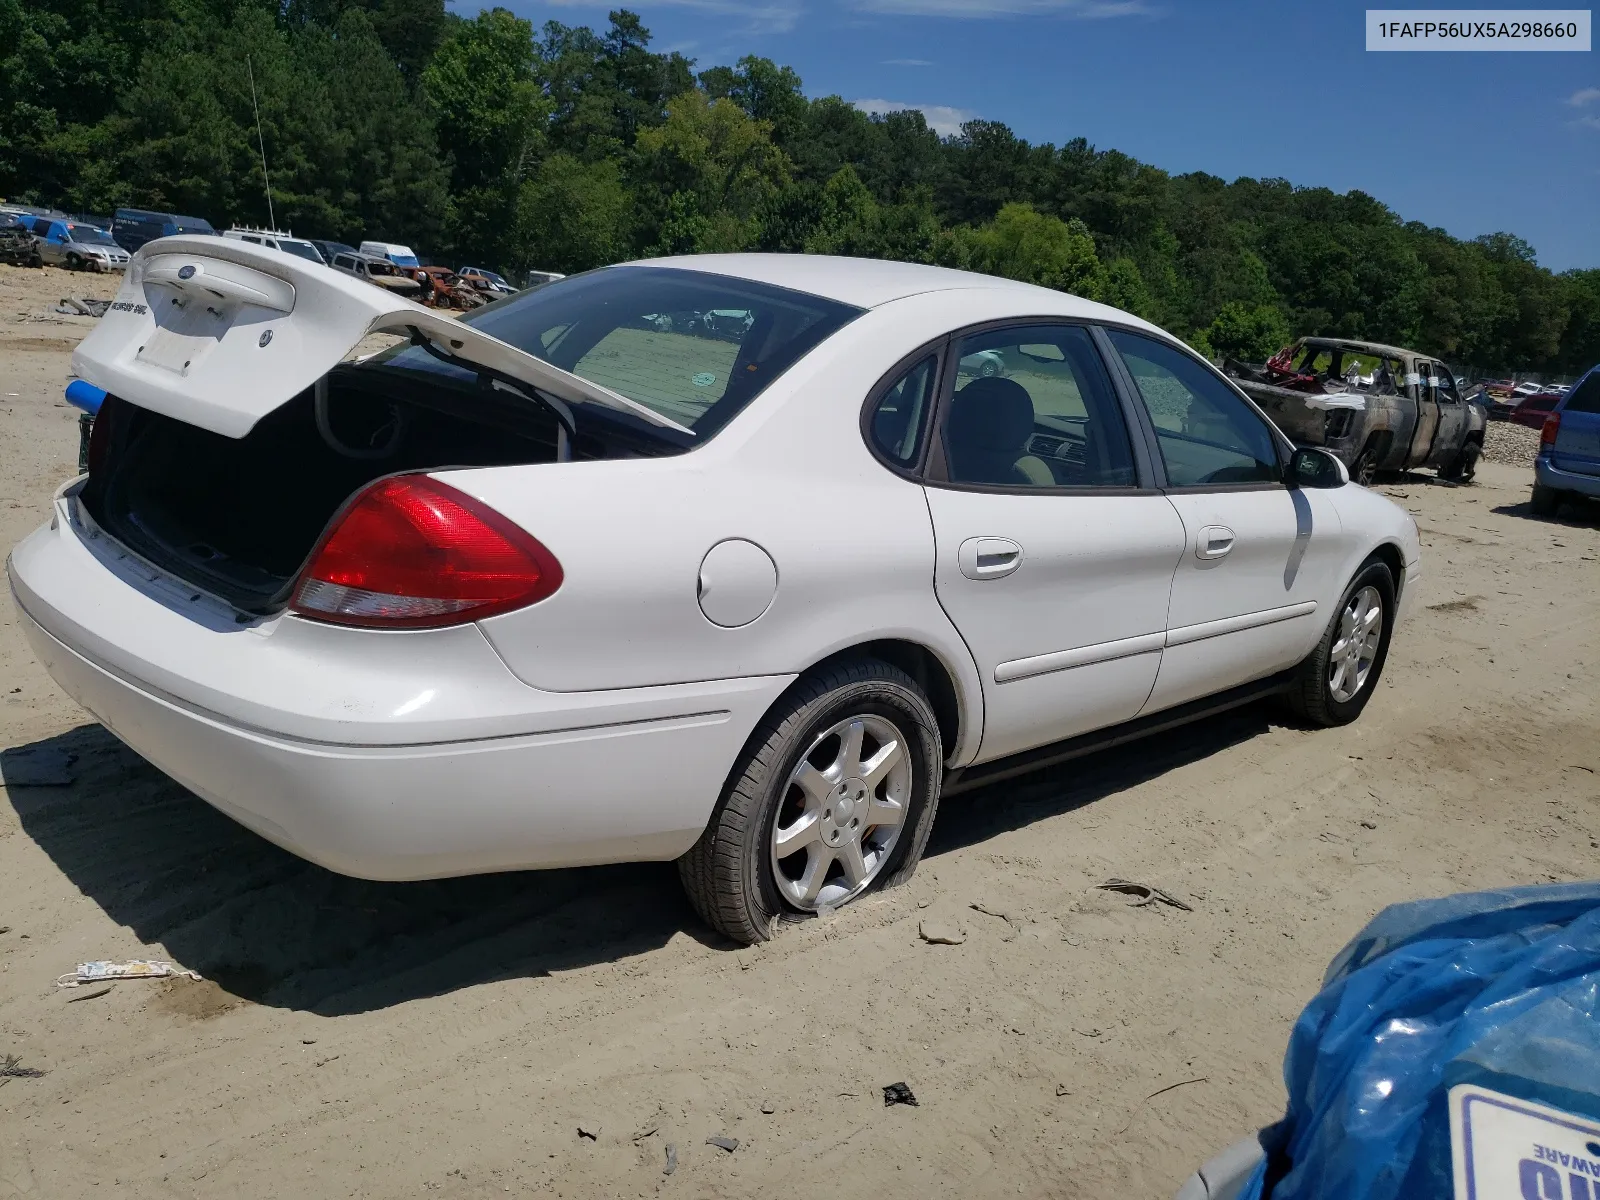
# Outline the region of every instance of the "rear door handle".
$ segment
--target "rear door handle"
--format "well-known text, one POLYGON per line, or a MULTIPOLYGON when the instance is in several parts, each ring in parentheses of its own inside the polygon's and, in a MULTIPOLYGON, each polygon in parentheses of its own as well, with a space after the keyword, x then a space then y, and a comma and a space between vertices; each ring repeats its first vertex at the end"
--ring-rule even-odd
POLYGON ((1022 560, 1022 546, 1009 539, 991 536, 970 538, 961 543, 958 550, 958 565, 963 575, 974 580, 984 580, 1002 577, 1016 570, 1022 560))
POLYGON ((1204 560, 1213 560, 1222 558, 1232 549, 1235 541, 1234 531, 1227 527, 1218 525, 1202 527, 1198 534, 1195 553, 1197 558, 1204 560))

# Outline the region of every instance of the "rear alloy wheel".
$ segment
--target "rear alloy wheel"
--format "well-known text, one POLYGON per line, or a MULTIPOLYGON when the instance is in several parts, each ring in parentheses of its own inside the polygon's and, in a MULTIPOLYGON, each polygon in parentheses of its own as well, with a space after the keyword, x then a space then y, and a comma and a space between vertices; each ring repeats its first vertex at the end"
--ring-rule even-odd
POLYGON ((846 904, 875 886, 904 882, 920 859, 936 809, 944 755, 936 720, 925 695, 905 672, 878 660, 864 659, 824 668, 792 689, 753 734, 700 841, 678 863, 690 900, 707 923, 732 939, 746 944, 770 939, 782 919, 798 919, 846 904))
POLYGON ((1532 489, 1529 504, 1530 512, 1535 516, 1548 517, 1556 514, 1562 499, 1562 493, 1556 489, 1535 483, 1532 489))
POLYGON ((1380 559, 1368 559, 1350 584, 1319 645, 1302 664, 1287 697, 1290 707, 1303 719, 1321 726, 1345 725, 1355 720, 1364 708, 1383 670, 1391 633, 1396 595, 1392 573, 1380 559))
POLYGON ((889 719, 865 713, 845 718, 819 733, 792 771, 768 839, 774 881, 785 902, 803 913, 837 907, 863 892, 881 874, 903 832, 910 803, 913 772, 904 732, 889 719))

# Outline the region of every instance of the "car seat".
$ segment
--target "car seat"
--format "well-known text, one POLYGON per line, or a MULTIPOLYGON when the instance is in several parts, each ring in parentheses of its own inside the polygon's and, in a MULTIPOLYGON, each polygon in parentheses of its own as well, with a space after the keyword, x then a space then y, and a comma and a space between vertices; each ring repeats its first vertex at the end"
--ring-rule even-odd
POLYGON ((946 445, 952 481, 992 485, 1044 487, 1057 486, 1055 477, 1046 461, 1027 452, 1034 429, 1034 406, 1028 391, 1015 380, 997 377, 973 379, 955 394, 946 424, 946 445))

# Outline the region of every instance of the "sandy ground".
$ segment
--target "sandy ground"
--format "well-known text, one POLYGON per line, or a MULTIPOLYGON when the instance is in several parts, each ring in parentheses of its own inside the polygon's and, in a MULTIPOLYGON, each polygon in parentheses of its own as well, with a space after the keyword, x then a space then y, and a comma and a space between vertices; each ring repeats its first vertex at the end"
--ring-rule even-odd
MULTIPOLYGON (((0 792, 0 1052, 45 1075, 0 1080, 0 1196, 163 1197, 602 1195, 916 1197, 1166 1197, 1209 1154, 1281 1113, 1280 1061, 1291 1023, 1340 945, 1383 904, 1458 890, 1589 876, 1600 844, 1599 532, 1593 511, 1544 522, 1527 514, 1528 470, 1488 463, 1477 486, 1452 490, 1416 476, 1384 489, 1419 515, 1429 572, 1371 707, 1353 728, 1310 733, 1258 707, 947 803, 913 884, 742 952, 715 941, 693 920, 667 864, 399 885, 353 882, 304 864, 240 829, 143 763, 57 692, 19 637, 9 599, 0 600, 0 748, 45 744, 77 754, 75 784, 0 792), (54 979, 83 959, 172 958, 206 980, 56 991, 54 979), (1194 908, 1131 908, 1090 888, 1111 875, 1158 884, 1194 908), (925 945, 917 926, 935 916, 965 929, 963 945, 925 945), (921 1107, 884 1107, 880 1087, 902 1080, 921 1107), (733 1154, 705 1144, 716 1133, 740 1139, 733 1154), (669 1142, 680 1165, 663 1176, 669 1142)), ((32 321, 65 289, 81 295, 108 281, 0 268, 0 544, 8 546, 46 516, 49 493, 74 467, 77 426, 60 401, 68 344, 90 321, 32 321)))

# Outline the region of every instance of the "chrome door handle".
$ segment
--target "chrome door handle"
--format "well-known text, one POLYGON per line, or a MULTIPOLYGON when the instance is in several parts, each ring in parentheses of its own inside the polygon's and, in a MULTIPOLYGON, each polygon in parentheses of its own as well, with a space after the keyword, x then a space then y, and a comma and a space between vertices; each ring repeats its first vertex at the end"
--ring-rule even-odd
POLYGON ((958 565, 963 575, 974 580, 984 580, 1002 577, 1016 570, 1023 560, 1022 547, 1012 540, 998 537, 974 537, 961 542, 958 551, 958 565))
POLYGON ((1232 549, 1235 541, 1235 532, 1225 526, 1213 525, 1204 527, 1200 530, 1197 538, 1195 554, 1200 560, 1215 560, 1223 557, 1232 549))

